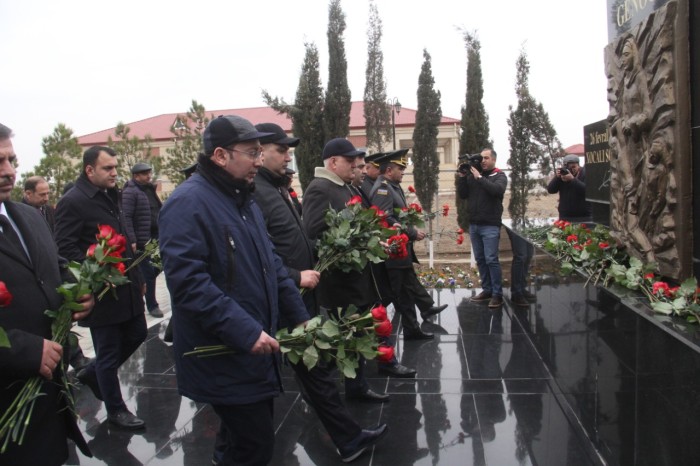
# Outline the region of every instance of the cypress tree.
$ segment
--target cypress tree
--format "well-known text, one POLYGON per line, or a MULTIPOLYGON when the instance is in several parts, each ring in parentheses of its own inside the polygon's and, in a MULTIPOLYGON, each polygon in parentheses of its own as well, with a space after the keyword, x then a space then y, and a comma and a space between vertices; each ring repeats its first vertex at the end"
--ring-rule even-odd
POLYGON ((300 184, 304 191, 313 178, 315 167, 322 166, 322 151, 325 141, 323 129, 324 97, 320 78, 318 49, 314 43, 305 43, 306 51, 295 99, 294 105, 286 104, 283 99, 271 97, 267 91, 263 91, 263 97, 267 105, 280 113, 286 113, 292 121, 292 132, 294 136, 300 138, 300 144, 296 147, 294 152, 298 170, 300 184))
POLYGON ((346 137, 349 133, 349 127, 351 104, 351 95, 347 79, 347 63, 343 35, 346 26, 345 15, 340 6, 340 0, 331 0, 329 7, 329 20, 327 33, 329 57, 329 67, 328 84, 323 115, 325 138, 329 139, 340 137, 346 137))
POLYGON ((131 178, 131 174, 130 170, 132 166, 141 161, 150 161, 154 169, 154 178, 155 180, 160 164, 158 157, 151 160, 151 146, 152 138, 147 134, 142 141, 137 136, 129 137, 130 127, 120 121, 115 128, 114 135, 116 139, 113 139, 112 136, 108 136, 107 145, 113 149, 119 157, 119 164, 117 168, 118 176, 123 180, 127 180, 131 178))
POLYGON ((508 120, 509 129, 510 157, 507 161, 511 168, 510 189, 510 202, 508 208, 511 218, 515 221, 524 221, 526 217, 530 190, 536 185, 536 181, 529 176, 530 170, 533 165, 539 165, 541 170, 548 166, 555 153, 560 147, 556 133, 543 106, 534 99, 529 90, 529 78, 530 66, 524 48, 516 61, 516 81, 515 88, 517 99, 517 104, 516 108, 509 107, 510 114, 508 120))
POLYGON ((383 151, 384 142, 391 137, 390 112, 387 102, 386 85, 383 68, 383 53, 381 49, 382 23, 375 3, 370 1, 370 11, 368 31, 368 57, 366 71, 366 82, 364 92, 364 115, 366 131, 367 147, 379 152, 383 151))
POLYGON ((417 94, 417 101, 416 122, 413 135, 414 146, 413 151, 413 170, 416 193, 424 209, 428 212, 432 212, 433 199, 438 189, 439 159, 437 152, 437 137, 440 123, 442 116, 440 100, 441 96, 440 92, 434 89, 434 79, 432 74, 431 57, 425 48, 423 52, 424 61, 421 69, 417 94))
MULTIPOLYGON (((483 104, 483 81, 480 54, 480 42, 475 33, 464 32, 463 36, 467 52, 467 76, 465 105, 462 107, 461 116, 460 154, 474 154, 491 145, 489 137, 489 120, 483 104)), ((456 205, 458 216, 457 220, 460 227, 467 230, 469 226, 468 209, 468 201, 456 195, 456 205)), ((459 178, 456 176, 455 186, 459 178)))
POLYGON ((189 166, 197 161, 198 154, 203 151, 202 138, 202 134, 205 128, 211 119, 212 115, 207 116, 205 108, 202 104, 199 104, 196 100, 192 100, 191 107, 185 115, 178 115, 176 121, 170 129, 171 133, 174 135, 175 143, 174 147, 168 150, 168 156, 163 162, 163 171, 171 182, 177 185, 184 181, 185 177, 181 170, 189 166))

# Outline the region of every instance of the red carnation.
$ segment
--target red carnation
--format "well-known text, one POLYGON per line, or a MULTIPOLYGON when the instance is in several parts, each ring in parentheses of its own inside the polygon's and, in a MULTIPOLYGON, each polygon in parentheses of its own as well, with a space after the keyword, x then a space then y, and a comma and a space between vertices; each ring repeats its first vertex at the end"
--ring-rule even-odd
POLYGON ((652 272, 645 274, 644 277, 645 279, 649 280, 653 280, 654 278, 654 273, 652 272))
POLYGON ((415 203, 411 203, 409 206, 409 207, 419 213, 422 213, 422 208, 419 204, 415 203))
POLYGON ((463 244, 464 240, 464 237, 461 233, 457 238, 456 242, 457 242, 458 246, 459 245, 463 244))
POLYGON ((460 227, 457 231, 457 234, 460 235, 464 234, 464 230, 461 228, 460 227))
POLYGON ((660 291, 662 293, 667 297, 671 297, 671 292, 668 284, 664 282, 660 281, 653 283, 652 288, 652 292, 658 295, 660 291))
POLYGON ((0 282, 0 307, 6 307, 10 305, 12 301, 13 297, 12 295, 7 288, 5 283, 1 281, 0 282))
POLYGON ((573 234, 572 234, 568 236, 566 240, 569 243, 573 243, 578 241, 578 239, 577 235, 573 234))
POLYGON ((126 272, 126 267, 124 263, 123 262, 119 262, 114 265, 121 275, 124 275, 126 272))
POLYGON ((410 193, 414 193, 416 192, 413 186, 411 185, 409 185, 408 188, 407 188, 410 193))
POLYGON ((600 242, 598 246, 602 249, 608 249, 609 247, 609 243, 605 242, 600 242))
POLYGON ((109 225, 98 225, 98 229, 99 231, 96 237, 99 240, 108 240, 115 234, 116 234, 115 230, 109 225))
POLYGON ((107 247, 114 253, 121 254, 126 250, 126 246, 127 242, 125 236, 118 234, 114 234, 107 242, 107 247))
POLYGON ((293 190, 289 192, 290 196, 290 197, 295 198, 297 198, 297 193, 293 190))
POLYGON ((443 210, 442 215, 446 217, 447 215, 448 217, 449 210, 449 206, 448 204, 444 204, 442 208, 443 210))
POLYGON ((391 259, 402 259, 408 256, 407 246, 409 239, 406 234, 401 234, 392 236, 388 239, 389 249, 389 255, 391 259))
POLYGON ((371 309, 371 313, 374 320, 379 322, 388 320, 387 312, 386 308, 382 305, 379 305, 371 309))
POLYGON ((362 200, 361 196, 357 195, 358 196, 353 196, 346 204, 346 206, 350 206, 363 203, 362 202, 362 200))
POLYGON ((394 351, 393 347, 389 346, 380 345, 377 350, 377 355, 376 359, 380 362, 389 362, 393 359, 394 355, 394 351))
POLYGON ((87 257, 94 257, 95 251, 97 246, 96 242, 95 244, 91 244, 87 251, 86 256, 87 257))
POLYGON ((389 337, 391 334, 392 329, 392 325, 390 321, 389 320, 385 320, 383 321, 375 324, 374 326, 375 332, 378 336, 389 337))

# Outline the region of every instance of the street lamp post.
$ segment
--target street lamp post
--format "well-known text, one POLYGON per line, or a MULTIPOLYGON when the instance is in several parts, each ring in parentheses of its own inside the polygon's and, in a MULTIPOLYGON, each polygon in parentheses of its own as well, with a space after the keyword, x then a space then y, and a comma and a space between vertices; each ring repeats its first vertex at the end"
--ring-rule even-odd
POLYGON ((396 150, 396 143, 395 120, 395 115, 400 113, 402 107, 398 99, 399 98, 394 97, 387 100, 387 104, 391 109, 392 134, 393 146, 393 150, 396 150))

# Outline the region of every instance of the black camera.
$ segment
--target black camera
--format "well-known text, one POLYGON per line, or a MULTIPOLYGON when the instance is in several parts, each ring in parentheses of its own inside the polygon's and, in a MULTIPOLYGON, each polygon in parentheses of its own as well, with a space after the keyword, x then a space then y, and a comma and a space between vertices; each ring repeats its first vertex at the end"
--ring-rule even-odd
POLYGON ((560 168, 559 171, 560 176, 564 176, 569 174, 571 172, 566 168, 560 168))
POLYGON ((461 162, 458 166, 457 171, 462 174, 470 174, 470 167, 474 167, 481 174, 482 170, 481 164, 483 160, 482 154, 466 154, 458 157, 461 162))

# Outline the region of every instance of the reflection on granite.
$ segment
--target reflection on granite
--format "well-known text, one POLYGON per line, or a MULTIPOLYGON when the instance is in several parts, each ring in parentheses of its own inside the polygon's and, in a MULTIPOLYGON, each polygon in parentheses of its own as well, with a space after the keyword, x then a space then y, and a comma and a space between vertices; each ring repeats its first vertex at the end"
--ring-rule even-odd
MULTIPOLYGON (((383 405, 348 402, 348 410, 364 427, 386 422, 390 429, 386 439, 352 463, 359 465, 558 465, 633 464, 666 465, 695 464, 700 455, 700 446, 695 438, 700 426, 700 356, 679 340, 630 308, 614 294, 592 286, 583 287, 585 279, 576 275, 560 277, 557 263, 548 255, 536 254, 529 289, 538 298, 528 306, 514 307, 507 298, 503 308, 496 310, 468 301, 480 289, 430 290, 437 302, 450 305, 447 310, 423 323, 424 330, 435 333, 434 341, 406 341, 399 335, 396 352, 402 363, 417 370, 417 379, 397 379, 378 374, 375 363, 368 363, 369 384, 374 390, 389 392, 392 400, 383 405)), ((81 386, 75 392, 81 427, 96 457, 88 459, 76 451, 68 464, 93 465, 210 465, 218 421, 211 408, 178 395, 171 347, 161 341, 165 322, 150 328, 148 339, 119 372, 127 407, 148 422, 144 432, 124 432, 107 423, 104 405, 81 386)), ((286 392, 275 401, 276 441, 272 465, 340 465, 335 447, 315 414, 302 400, 292 372, 285 367, 282 374, 286 392)))

